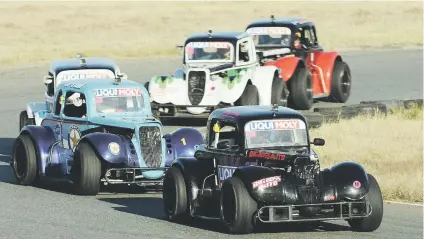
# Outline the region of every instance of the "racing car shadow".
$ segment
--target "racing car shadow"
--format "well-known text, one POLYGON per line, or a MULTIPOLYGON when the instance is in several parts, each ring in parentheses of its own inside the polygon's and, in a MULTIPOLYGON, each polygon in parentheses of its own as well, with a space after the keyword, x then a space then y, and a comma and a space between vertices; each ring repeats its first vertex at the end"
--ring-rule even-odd
MULTIPOLYGON (((98 198, 98 200, 118 205, 120 206, 114 206, 113 209, 123 212, 156 219, 167 221, 166 217, 163 211, 163 203, 161 197, 151 196, 130 197, 112 197, 98 198)), ((267 224, 259 224, 253 233, 268 233, 313 232, 346 231, 350 231, 350 227, 345 225, 341 225, 328 222, 310 222, 304 223, 289 223, 267 224)), ((223 226, 222 223, 217 220, 208 220, 194 219, 188 224, 178 224, 182 225, 205 230, 227 234, 226 230, 223 226)))

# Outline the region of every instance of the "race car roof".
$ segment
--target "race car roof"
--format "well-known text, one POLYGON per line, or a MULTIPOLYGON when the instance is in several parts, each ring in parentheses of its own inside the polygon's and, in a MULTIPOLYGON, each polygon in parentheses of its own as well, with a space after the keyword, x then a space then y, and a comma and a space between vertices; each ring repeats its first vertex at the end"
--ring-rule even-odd
POLYGON ((245 32, 214 32, 210 33, 206 32, 204 33, 194 33, 187 38, 185 42, 185 44, 195 41, 226 41, 235 42, 239 40, 250 36, 245 32))
POLYGON ((258 27, 277 26, 299 27, 300 27, 304 25, 308 25, 313 24, 312 21, 309 20, 305 18, 277 18, 271 19, 273 18, 269 18, 265 19, 262 19, 256 20, 250 23, 246 28, 246 30, 249 28, 254 27, 258 27))
POLYGON ((284 107, 279 107, 274 111, 272 106, 257 106, 251 105, 249 106, 239 106, 217 109, 212 112, 209 117, 207 121, 214 119, 221 119, 234 122, 242 128, 248 122, 254 120, 278 119, 287 118, 295 118, 300 119, 307 124, 306 118, 299 112, 290 108, 284 107))
POLYGON ((89 69, 108 69, 114 72, 115 72, 118 67, 118 66, 115 61, 112 60, 107 58, 102 58, 88 57, 83 59, 86 61, 84 65, 82 65, 79 58, 75 58, 65 59, 56 60, 50 63, 50 71, 52 71, 57 74, 61 71, 66 70, 89 69))

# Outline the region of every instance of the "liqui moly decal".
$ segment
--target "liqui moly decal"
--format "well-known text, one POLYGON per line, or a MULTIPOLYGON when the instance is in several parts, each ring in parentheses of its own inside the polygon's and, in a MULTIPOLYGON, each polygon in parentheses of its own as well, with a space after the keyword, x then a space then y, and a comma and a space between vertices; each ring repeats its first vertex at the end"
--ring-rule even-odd
POLYGON ((186 47, 197 48, 230 48, 231 44, 227 42, 189 42, 186 47))
POLYGON ((281 176, 275 176, 271 177, 265 178, 252 182, 252 188, 255 189, 259 190, 273 187, 277 186, 282 180, 281 181, 281 176))
POLYGON ((250 122, 245 126, 245 130, 248 131, 260 131, 267 130, 265 131, 272 130, 288 130, 303 129, 307 128, 304 122, 300 120, 296 119, 292 119, 290 120, 274 120, 254 121, 250 122))
POLYGON ((222 166, 218 166, 218 177, 221 182, 228 178, 232 176, 234 172, 237 168, 237 167, 222 166))
POLYGON ((281 35, 289 35, 291 34, 291 30, 289 28, 285 27, 255 27, 251 28, 248 28, 246 32, 253 35, 272 35, 276 34, 281 35))
POLYGON ((95 95, 98 97, 118 97, 137 96, 141 96, 141 90, 138 88, 110 88, 106 89, 96 89, 95 91, 95 95))

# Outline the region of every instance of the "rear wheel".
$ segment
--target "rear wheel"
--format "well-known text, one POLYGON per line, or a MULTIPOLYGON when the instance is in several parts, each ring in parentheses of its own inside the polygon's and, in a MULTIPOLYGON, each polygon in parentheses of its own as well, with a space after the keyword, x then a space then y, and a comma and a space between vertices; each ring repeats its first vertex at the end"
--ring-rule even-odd
POLYGON ((34 185, 37 178, 37 158, 35 146, 30 136, 21 133, 15 141, 13 148, 12 159, 12 167, 14 171, 18 184, 25 185, 34 185))
POLYGON ((335 61, 331 84, 331 92, 329 98, 332 102, 333 101, 340 103, 345 103, 348 99, 350 95, 351 89, 351 74, 349 66, 344 62, 340 61, 335 61))
POLYGON ((254 214, 257 209, 257 204, 252 197, 251 197, 241 179, 237 177, 232 177, 224 181, 221 191, 220 201, 221 209, 221 219, 224 223, 230 233, 237 234, 245 234, 253 232, 255 222, 254 219, 255 218, 254 214))
POLYGON ((163 183, 163 195, 164 211, 169 221, 180 222, 184 221, 189 218, 188 206, 188 202, 187 191, 185 181, 180 169, 175 167, 171 167, 171 168, 167 170, 163 183))
POLYGON ((299 110, 308 110, 312 107, 313 103, 312 79, 312 75, 306 67, 298 67, 293 75, 290 80, 290 89, 289 104, 291 108, 299 110))
POLYGON ((370 203, 372 212, 370 216, 366 218, 348 220, 349 225, 351 226, 353 230, 357 231, 366 232, 370 232, 378 229, 381 223, 383 215, 383 200, 380 188, 378 183, 376 179, 370 174, 368 174, 369 184, 369 192, 365 196, 365 201, 368 201, 370 203))
POLYGON ((273 80, 272 87, 271 104, 276 104, 279 106, 287 107, 288 98, 289 92, 286 83, 283 79, 279 78, 277 72, 274 76, 273 80))
POLYGON ((259 105, 259 95, 257 87, 254 85, 246 85, 246 87, 238 101, 237 104, 238 105, 242 106, 247 105, 259 105))
POLYGON ((74 162, 71 173, 72 179, 76 187, 77 193, 81 195, 97 195, 100 189, 101 167, 101 162, 92 148, 87 142, 83 142, 78 144, 75 150, 74 157, 74 162))

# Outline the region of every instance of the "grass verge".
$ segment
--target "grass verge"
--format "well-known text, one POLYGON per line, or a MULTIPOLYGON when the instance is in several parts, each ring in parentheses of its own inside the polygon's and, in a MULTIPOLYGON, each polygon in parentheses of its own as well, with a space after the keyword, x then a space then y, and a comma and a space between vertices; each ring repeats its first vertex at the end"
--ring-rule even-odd
POLYGON ((259 18, 268 18, 272 13, 277 17, 304 17, 312 19, 317 25, 318 39, 326 50, 338 50, 348 48, 377 48, 422 46, 422 2, 290 2, 286 1, 276 2, 192 2, 171 1, 155 2, 69 2, 62 1, 40 2, 0 2, 0 65, 13 65, 19 63, 43 62, 62 57, 74 57, 78 51, 90 56, 119 57, 134 57, 159 56, 179 54, 174 45, 182 43, 188 35, 194 32, 205 32, 210 29, 217 31, 243 31, 248 23, 259 18))
POLYGON ((408 109, 394 110, 393 113, 386 116, 378 115, 373 117, 369 116, 361 116, 348 120, 341 120, 340 122, 332 124, 324 124, 322 127, 311 130, 311 137, 320 137, 326 139, 326 145, 322 147, 313 147, 321 158, 322 167, 329 167, 342 161, 354 161, 363 165, 369 173, 375 176, 379 183, 385 200, 416 202, 423 202, 423 108, 417 105, 408 109))

